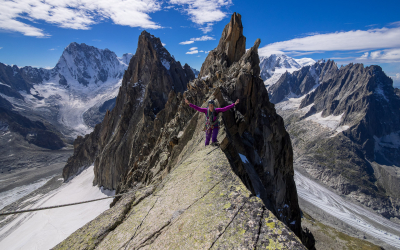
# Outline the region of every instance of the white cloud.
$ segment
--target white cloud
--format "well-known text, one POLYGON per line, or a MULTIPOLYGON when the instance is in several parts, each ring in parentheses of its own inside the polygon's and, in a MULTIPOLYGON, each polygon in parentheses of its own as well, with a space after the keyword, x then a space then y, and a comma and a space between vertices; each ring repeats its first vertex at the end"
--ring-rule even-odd
POLYGON ((391 77, 393 81, 393 84, 397 86, 394 87, 398 86, 396 87, 400 88, 400 73, 396 73, 395 75, 389 77, 391 77))
POLYGON ((367 59, 369 55, 369 52, 365 52, 359 59, 367 59))
MULTIPOLYGON (((304 53, 315 53, 323 51, 340 51, 363 50, 398 48, 400 47, 400 27, 388 28, 383 28, 379 29, 357 30, 343 32, 339 32, 323 34, 317 34, 311 35, 301 38, 297 38, 290 40, 269 44, 259 49, 260 55, 267 56, 274 53, 304 53)), ((383 55, 374 54, 370 56, 378 57, 383 55)))
POLYGON ((48 49, 51 51, 57 50, 54 48, 50 48, 52 49, 48 49))
POLYGON ((185 42, 181 42, 178 44, 185 45, 192 44, 195 42, 193 41, 183 41, 185 42))
POLYGON ((184 45, 189 44, 193 44, 194 42, 201 41, 215 40, 215 38, 207 35, 204 35, 204 36, 196 38, 192 38, 188 41, 181 42, 178 44, 184 45))
POLYGON ((199 52, 201 53, 205 51, 201 50, 199 52))
POLYGON ((400 48, 393 48, 395 49, 390 49, 378 50, 370 52, 365 52, 361 57, 355 58, 360 61, 379 62, 400 62, 400 48))
POLYGON ((1 50, 3 47, 0 47, 1 50))
POLYGON ((213 24, 212 23, 208 23, 206 26, 198 28, 202 31, 204 32, 202 33, 206 33, 205 34, 212 31, 213 28, 212 27, 213 24))
POLYGON ((183 6, 183 11, 188 15, 190 20, 195 23, 202 26, 200 29, 205 33, 212 31, 212 25, 216 22, 220 21, 226 17, 227 13, 222 11, 223 8, 227 8, 232 4, 232 0, 170 0, 170 4, 174 4, 183 6))
POLYGON ((161 43, 163 44, 161 45, 165 47, 167 45, 165 43, 161 43))
POLYGON ((198 54, 198 50, 191 50, 187 52, 185 53, 187 54, 198 54))
POLYGON ((190 51, 197 50, 199 48, 197 47, 193 47, 189 49, 190 51))
POLYGON ((207 36, 209 35, 204 35, 204 36, 196 38, 192 38, 189 40, 194 41, 202 41, 215 40, 215 38, 213 37, 207 36))
POLYGON ((0 10, 0 29, 15 32, 19 32, 27 36, 44 37, 50 36, 41 29, 24 23, 23 18, 34 22, 39 20, 65 28, 87 30, 92 25, 107 19, 111 19, 115 24, 142 28, 153 29, 162 28, 159 24, 153 22, 148 14, 160 10, 162 6, 155 0, 129 0, 131 1, 119 0, 110 1, 104 0, 49 0, 45 1, 39 0, 0 0, 1 7, 0 10))

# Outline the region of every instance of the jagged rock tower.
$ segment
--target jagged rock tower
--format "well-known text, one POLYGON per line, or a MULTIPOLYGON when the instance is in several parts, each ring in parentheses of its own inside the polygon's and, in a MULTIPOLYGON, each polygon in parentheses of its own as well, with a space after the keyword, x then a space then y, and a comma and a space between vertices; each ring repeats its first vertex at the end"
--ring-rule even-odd
MULTIPOLYGON (((302 236, 300 215, 295 184, 293 178, 293 155, 289 135, 285 130, 282 118, 276 114, 274 107, 269 101, 267 92, 260 77, 258 50, 260 39, 246 53, 241 16, 234 13, 229 24, 225 27, 218 47, 211 51, 203 65, 199 77, 187 84, 187 90, 182 93, 175 88, 170 91, 163 109, 153 115, 137 115, 135 107, 141 103, 154 103, 160 95, 150 96, 146 90, 139 101, 133 91, 135 84, 124 83, 117 99, 117 105, 111 115, 107 114, 102 124, 89 136, 77 140, 75 153, 66 167, 70 168, 84 159, 95 161, 96 184, 114 187, 117 181, 117 193, 127 193, 120 199, 115 199, 111 208, 77 231, 55 248, 106 249, 206 249, 243 249, 266 248, 305 249, 298 236, 302 236), (208 99, 214 99, 221 108, 240 98, 240 104, 222 115, 219 135, 220 147, 204 146, 204 115, 193 110, 183 102, 185 98, 199 106, 206 107, 208 99), (92 148, 97 148, 92 159, 82 157, 92 148), (118 120, 113 123, 111 117, 118 120)), ((151 79, 135 78, 144 68, 136 68, 137 62, 149 63, 148 76, 158 72, 160 66, 143 55, 138 56, 139 48, 124 78, 124 82, 138 82, 142 79, 146 86, 151 86, 151 79)), ((69 171, 68 177, 75 171, 69 171)))

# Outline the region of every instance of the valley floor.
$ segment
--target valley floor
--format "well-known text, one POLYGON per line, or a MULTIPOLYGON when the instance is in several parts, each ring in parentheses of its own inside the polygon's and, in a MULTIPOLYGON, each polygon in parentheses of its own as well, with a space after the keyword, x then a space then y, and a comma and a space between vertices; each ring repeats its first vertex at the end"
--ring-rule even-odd
POLYGON ((308 177, 305 172, 298 168, 295 172, 295 180, 301 209, 324 224, 331 226, 351 236, 358 238, 365 239, 377 245, 384 247, 384 249, 400 249, 400 225, 392 222, 385 218, 360 206, 355 204, 344 197, 342 197, 308 177))

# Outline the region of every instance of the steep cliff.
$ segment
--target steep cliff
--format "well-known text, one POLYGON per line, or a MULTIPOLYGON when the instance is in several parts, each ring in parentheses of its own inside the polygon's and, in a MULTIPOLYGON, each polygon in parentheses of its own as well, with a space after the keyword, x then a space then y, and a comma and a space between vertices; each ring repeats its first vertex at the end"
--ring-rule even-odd
MULTIPOLYGON (((308 237, 303 237, 296 188, 293 178, 293 154, 289 136, 285 129, 283 120, 275 111, 274 105, 270 103, 263 81, 259 76, 260 72, 258 50, 260 39, 246 53, 240 14, 234 13, 229 24, 225 28, 217 48, 211 51, 203 65, 199 78, 187 83, 187 90, 182 93, 174 81, 164 82, 172 88, 164 105, 155 115, 151 104, 161 100, 160 91, 151 94, 152 82, 147 77, 156 75, 160 68, 155 67, 146 74, 141 73, 144 68, 141 63, 147 64, 153 57, 146 56, 153 50, 137 52, 127 71, 113 111, 106 114, 102 124, 97 125, 93 133, 77 140, 75 154, 64 169, 64 178, 68 179, 83 165, 95 161, 95 184, 117 189, 117 194, 153 186, 144 205, 125 207, 148 215, 146 222, 140 222, 138 228, 149 222, 142 236, 137 230, 127 232, 125 227, 133 227, 131 223, 139 218, 132 211, 122 217, 116 229, 111 225, 109 231, 98 233, 108 235, 99 243, 98 248, 111 248, 119 246, 154 247, 159 244, 182 244, 182 238, 189 237, 195 241, 199 240, 198 247, 215 247, 219 244, 228 248, 233 244, 248 246, 277 244, 282 247, 303 248, 298 239, 288 237, 287 227, 306 242, 308 237), (221 108, 240 98, 240 104, 221 115, 221 126, 218 138, 221 147, 204 146, 204 116, 185 105, 184 98, 197 105, 204 107, 209 99, 214 99, 221 108), (176 224, 182 236, 175 239, 169 235, 177 234, 172 229, 173 220, 180 216, 192 221, 182 228, 183 224, 176 224), (235 219, 241 209, 248 218, 247 222, 235 219), (222 181, 223 188, 211 191, 216 180, 222 181), (191 202, 200 198, 203 203, 193 206, 194 212, 186 213, 192 207, 191 202), (246 229, 241 233, 234 229, 237 223, 243 223, 246 229), (249 198, 253 203, 248 207, 242 202, 249 198), (206 228, 217 226, 218 230, 203 232, 206 228), (151 223, 160 214, 160 223, 151 223), (141 89, 147 87, 144 92, 135 91, 137 86, 141 89), (198 224, 202 217, 206 220, 202 226, 198 224), (225 200, 223 190, 230 193, 225 200), (254 231, 253 222, 260 225, 254 231), (266 220, 259 220, 264 216, 269 216, 266 220), (137 107, 143 101, 146 105, 137 107), (232 192, 238 190, 239 196, 232 192)), ((152 37, 144 32, 139 38, 139 45, 152 37)), ((71 238, 59 246, 69 246, 79 244, 71 238)), ((115 199, 116 206, 125 201, 115 199)), ((157 87, 163 86, 163 82, 158 82, 157 87)))

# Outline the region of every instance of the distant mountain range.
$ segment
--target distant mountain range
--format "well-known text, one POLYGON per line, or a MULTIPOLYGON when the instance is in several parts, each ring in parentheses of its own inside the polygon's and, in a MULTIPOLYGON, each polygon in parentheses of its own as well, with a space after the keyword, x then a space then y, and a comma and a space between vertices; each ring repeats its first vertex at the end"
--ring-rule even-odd
MULTIPOLYGON (((118 93, 124 73, 128 66, 133 54, 127 53, 120 57, 108 49, 100 49, 84 44, 80 44, 73 42, 65 48, 56 66, 52 69, 34 68, 29 66, 20 68, 15 65, 11 66, 0 63, 0 95, 12 105, 12 110, 30 119, 46 121, 51 124, 70 142, 79 135, 84 135, 91 132, 96 124, 101 122, 106 111, 113 108, 115 104, 115 99, 118 93)), ((166 68, 172 62, 163 60, 163 64, 166 68)), ((170 60, 176 61, 172 57, 170 60)), ((197 71, 192 69, 194 73, 197 71)))
POLYGON ((290 134, 294 151, 294 167, 299 170, 305 170, 311 176, 341 193, 373 209, 384 216, 395 220, 400 219, 400 118, 399 114, 400 106, 399 90, 393 88, 393 81, 382 70, 380 66, 373 66, 365 67, 361 64, 349 64, 344 67, 338 68, 336 62, 320 60, 312 65, 305 66, 296 71, 283 73, 277 81, 269 86, 268 90, 271 102, 275 103, 277 111, 284 119, 286 128, 290 134))

